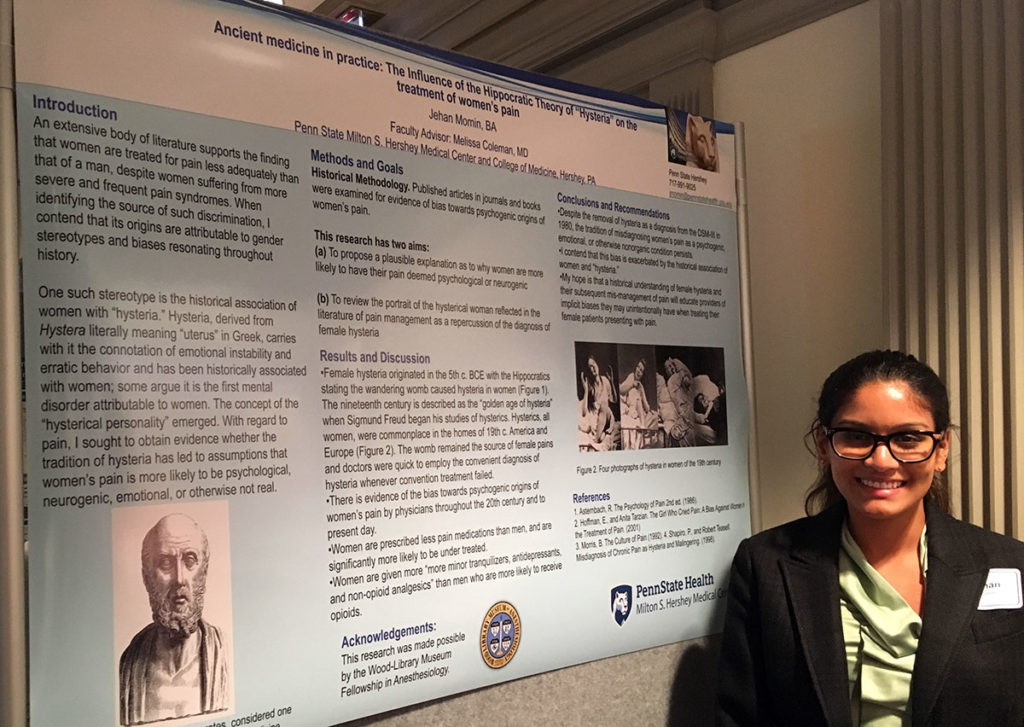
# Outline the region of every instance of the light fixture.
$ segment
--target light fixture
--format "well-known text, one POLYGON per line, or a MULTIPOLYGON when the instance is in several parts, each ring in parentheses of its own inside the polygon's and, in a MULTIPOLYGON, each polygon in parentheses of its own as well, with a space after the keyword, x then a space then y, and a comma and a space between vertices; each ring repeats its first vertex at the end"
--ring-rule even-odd
POLYGON ((384 16, 381 13, 356 6, 349 6, 337 13, 334 17, 341 22, 348 23, 364 27, 368 27, 384 16))

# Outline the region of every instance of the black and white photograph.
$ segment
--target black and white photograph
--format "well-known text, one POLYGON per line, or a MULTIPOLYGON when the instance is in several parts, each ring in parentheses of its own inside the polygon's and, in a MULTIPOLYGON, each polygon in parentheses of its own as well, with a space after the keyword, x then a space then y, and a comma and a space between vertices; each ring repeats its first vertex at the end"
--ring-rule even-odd
POLYGON ((728 429, 726 412, 724 350, 720 348, 674 345, 575 342, 575 352, 579 451, 587 452, 723 445, 728 444, 728 429))
POLYGON ((111 513, 114 575, 114 627, 117 681, 118 724, 125 726, 154 723, 177 725, 199 721, 215 714, 225 714, 233 710, 230 571, 227 503, 215 501, 154 507, 118 508, 111 513))
POLYGON ((664 447, 666 443, 665 431, 662 426, 658 406, 655 376, 655 351, 654 346, 619 344, 618 355, 620 379, 617 383, 620 399, 621 423, 621 450, 631 450, 664 447))
POLYGON ((581 452, 616 450, 620 448, 620 410, 618 376, 615 368, 617 360, 616 345, 608 343, 575 342, 577 400, 578 404, 578 445, 581 452))
POLYGON ((657 346, 656 353, 658 370, 656 377, 658 408, 662 428, 666 434, 665 446, 676 447, 723 445, 728 444, 728 432, 725 396, 724 351, 720 348, 681 346, 657 346))

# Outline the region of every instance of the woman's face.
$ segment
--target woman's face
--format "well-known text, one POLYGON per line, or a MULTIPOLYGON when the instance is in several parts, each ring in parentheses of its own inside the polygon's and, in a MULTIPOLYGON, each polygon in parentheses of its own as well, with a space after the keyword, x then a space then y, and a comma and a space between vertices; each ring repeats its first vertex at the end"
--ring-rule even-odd
POLYGON ((588 360, 588 367, 593 376, 597 378, 599 374, 599 368, 597 363, 594 358, 590 357, 588 360))
MULTIPOLYGON (((846 501, 851 520, 880 519, 916 516, 937 472, 941 472, 945 467, 949 446, 948 431, 937 444, 930 458, 922 462, 908 464, 896 461, 886 445, 878 444, 867 460, 850 460, 837 456, 823 434, 817 437, 818 454, 830 468, 838 490, 846 501)), ((930 407, 903 381, 876 381, 863 384, 845 405, 839 409, 829 426, 853 428, 880 435, 903 431, 934 431, 935 425, 930 407)))
POLYGON ((634 377, 638 382, 642 381, 644 376, 645 370, 645 364, 643 360, 639 360, 636 364, 634 372, 634 377))
POLYGON ((680 370, 682 371, 681 382, 680 380, 681 385, 685 390, 690 391, 692 387, 692 375, 687 368, 684 367, 680 370))

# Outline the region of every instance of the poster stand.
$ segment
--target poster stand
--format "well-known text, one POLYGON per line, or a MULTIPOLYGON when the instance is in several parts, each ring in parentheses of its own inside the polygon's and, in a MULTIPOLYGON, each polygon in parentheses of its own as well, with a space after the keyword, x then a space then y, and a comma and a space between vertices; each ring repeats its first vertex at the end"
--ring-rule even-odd
POLYGON ((751 321, 749 236, 748 231, 748 211, 746 178, 745 128, 741 121, 736 126, 736 181, 741 311, 741 328, 744 372, 748 401, 748 409, 751 423, 748 447, 749 509, 751 521, 751 532, 756 533, 762 529, 759 477, 756 419, 756 401, 754 383, 753 341, 751 321))
POLYGON ((14 92, 13 19, 13 0, 0 0, 0 615, 0 723, 14 727, 25 727, 27 711, 27 678, 24 519, 22 496, 22 435, 23 419, 21 397, 20 297, 14 92))

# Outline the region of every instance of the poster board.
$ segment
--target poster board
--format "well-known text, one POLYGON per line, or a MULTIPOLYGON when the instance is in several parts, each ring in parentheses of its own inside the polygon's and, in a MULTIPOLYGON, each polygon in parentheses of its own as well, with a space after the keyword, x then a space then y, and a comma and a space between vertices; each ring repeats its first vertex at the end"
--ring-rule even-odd
POLYGON ((248 4, 160 0, 80 6, 55 1, 16 4, 31 556, 29 586, 32 721, 60 725, 84 709, 100 723, 328 724, 592 659, 711 633, 717 628, 729 557, 749 528, 746 471, 747 408, 742 374, 734 142, 729 126, 626 97, 518 72, 248 4), (203 639, 181 688, 169 698, 142 652, 165 649, 148 624, 163 605, 166 632, 203 639), (180 571, 167 581, 148 542, 180 571))

